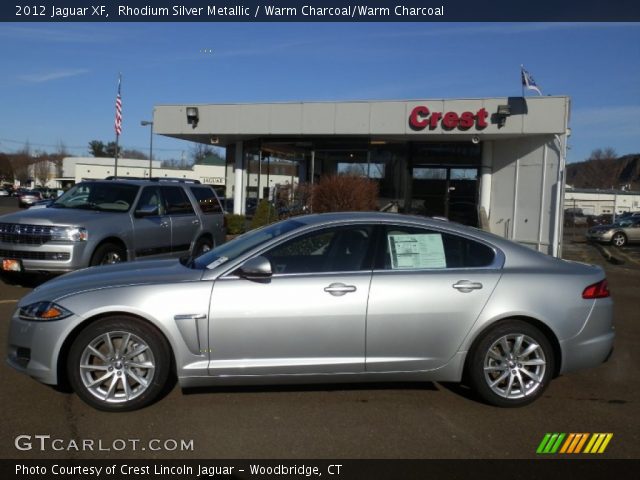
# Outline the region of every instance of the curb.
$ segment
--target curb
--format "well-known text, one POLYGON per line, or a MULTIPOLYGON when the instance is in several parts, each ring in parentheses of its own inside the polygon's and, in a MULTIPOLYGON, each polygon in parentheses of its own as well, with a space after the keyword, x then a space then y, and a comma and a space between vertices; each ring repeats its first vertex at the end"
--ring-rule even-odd
POLYGON ((613 255, 607 248, 598 243, 594 242, 589 243, 594 246, 602 255, 609 263, 616 265, 624 265, 625 261, 618 257, 613 255))

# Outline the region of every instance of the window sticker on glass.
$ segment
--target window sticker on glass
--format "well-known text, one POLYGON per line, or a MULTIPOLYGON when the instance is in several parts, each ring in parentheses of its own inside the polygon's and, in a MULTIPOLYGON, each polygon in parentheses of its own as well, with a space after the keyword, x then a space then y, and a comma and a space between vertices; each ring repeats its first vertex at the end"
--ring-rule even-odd
POLYGON ((391 257, 392 269, 408 269, 431 268, 446 268, 446 261, 442 238, 442 234, 393 234, 388 236, 389 246, 389 250, 391 257))

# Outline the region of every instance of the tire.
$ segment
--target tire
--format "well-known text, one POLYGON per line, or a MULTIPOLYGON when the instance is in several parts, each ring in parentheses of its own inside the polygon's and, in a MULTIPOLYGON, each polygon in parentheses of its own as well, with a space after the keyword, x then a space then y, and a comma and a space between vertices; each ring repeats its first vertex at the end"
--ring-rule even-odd
POLYGON ((541 331, 526 322, 515 320, 510 320, 493 327, 478 340, 471 351, 467 367, 470 385, 483 401, 492 405, 503 407, 517 407, 527 405, 541 396, 551 380, 554 370, 554 353, 549 341, 541 331))
POLYGON ((123 262, 127 260, 126 254, 126 250, 119 245, 112 243, 105 243, 98 246, 92 256, 90 264, 92 266, 114 264, 123 262))
POLYGON ((108 317, 90 324, 77 337, 70 348, 67 365, 67 374, 71 387, 83 401, 98 410, 116 412, 136 410, 148 405, 158 399, 168 385, 171 368, 171 350, 164 336, 150 325, 138 319, 127 317, 108 317))
POLYGON ((627 238, 625 234, 621 232, 616 232, 613 236, 611 242, 614 246, 619 247, 623 247, 627 242, 627 238))
POLYGON ((212 249, 213 245, 212 241, 206 237, 200 237, 197 241, 194 247, 193 252, 193 258, 196 258, 212 249))

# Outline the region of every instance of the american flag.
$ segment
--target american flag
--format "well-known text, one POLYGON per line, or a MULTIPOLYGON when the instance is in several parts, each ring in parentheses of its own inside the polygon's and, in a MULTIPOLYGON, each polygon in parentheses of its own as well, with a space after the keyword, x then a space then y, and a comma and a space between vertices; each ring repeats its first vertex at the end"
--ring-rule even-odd
POLYGON ((121 87, 121 79, 119 79, 117 96, 116 98, 115 107, 116 111, 115 116, 115 123, 114 123, 116 135, 120 135, 122 131, 122 110, 121 87))
POLYGON ((528 89, 536 91, 540 95, 542 95, 542 92, 529 72, 521 65, 521 73, 522 85, 528 89))

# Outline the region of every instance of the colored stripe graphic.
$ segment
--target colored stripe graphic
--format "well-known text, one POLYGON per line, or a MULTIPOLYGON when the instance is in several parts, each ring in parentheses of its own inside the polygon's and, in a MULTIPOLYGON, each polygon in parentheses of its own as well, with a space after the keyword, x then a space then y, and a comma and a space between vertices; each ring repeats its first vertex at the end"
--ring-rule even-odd
POLYGON ((613 433, 572 433, 568 434, 562 433, 546 433, 539 445, 536 451, 537 454, 578 454, 582 453, 587 454, 602 454, 606 449, 613 436, 613 433))

